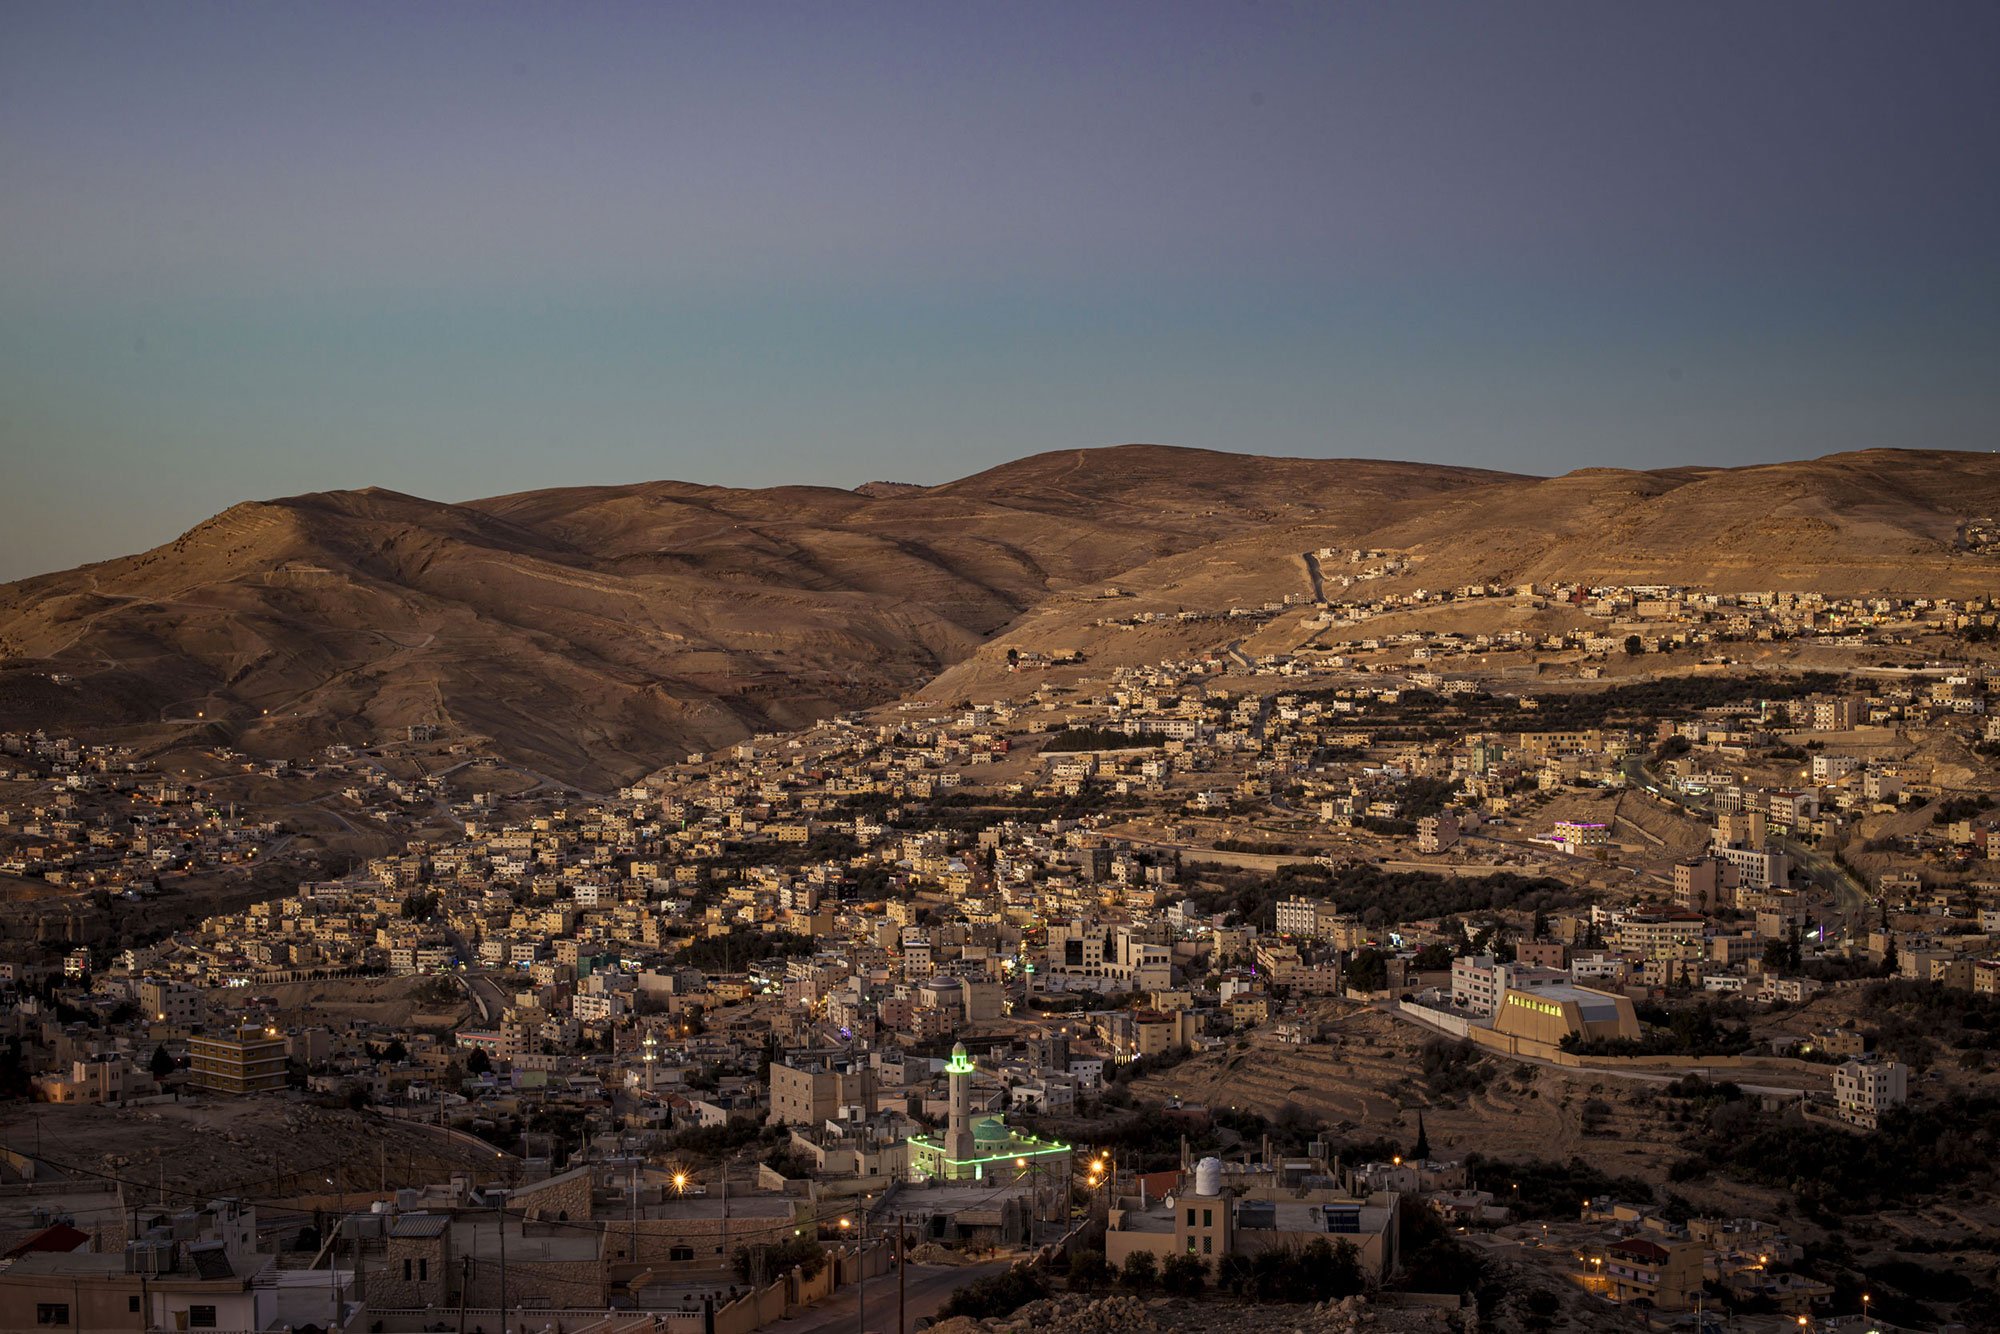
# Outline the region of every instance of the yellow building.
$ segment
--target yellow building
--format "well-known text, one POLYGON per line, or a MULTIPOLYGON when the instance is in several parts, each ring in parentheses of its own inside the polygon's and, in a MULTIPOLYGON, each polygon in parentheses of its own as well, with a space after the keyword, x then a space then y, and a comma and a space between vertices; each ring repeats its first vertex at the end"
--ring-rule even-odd
POLYGON ((287 1041, 272 1029, 244 1029, 226 1036, 198 1036, 188 1039, 191 1084, 213 1092, 236 1095, 283 1089, 286 1083, 287 1041))
POLYGON ((1493 1031, 1524 1041, 1556 1046, 1573 1034, 1583 1040, 1638 1039, 1642 1034, 1631 1001, 1623 996, 1578 986, 1552 986, 1531 991, 1507 991, 1494 1021, 1493 1031))

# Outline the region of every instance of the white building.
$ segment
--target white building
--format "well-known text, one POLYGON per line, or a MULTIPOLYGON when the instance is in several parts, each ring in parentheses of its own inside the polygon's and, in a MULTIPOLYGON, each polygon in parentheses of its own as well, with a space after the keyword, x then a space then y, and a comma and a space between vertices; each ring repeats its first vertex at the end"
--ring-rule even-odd
POLYGON ((1841 1120, 1873 1130, 1878 1126, 1880 1114, 1890 1108, 1901 1105, 1907 1100, 1907 1067, 1899 1062, 1853 1060, 1843 1064, 1834 1071, 1833 1087, 1836 1104, 1841 1120))
POLYGON ((1475 1014, 1490 1016, 1497 1010, 1504 987, 1493 955, 1463 956, 1453 960, 1452 969, 1452 999, 1454 1006, 1465 1009, 1475 1014))

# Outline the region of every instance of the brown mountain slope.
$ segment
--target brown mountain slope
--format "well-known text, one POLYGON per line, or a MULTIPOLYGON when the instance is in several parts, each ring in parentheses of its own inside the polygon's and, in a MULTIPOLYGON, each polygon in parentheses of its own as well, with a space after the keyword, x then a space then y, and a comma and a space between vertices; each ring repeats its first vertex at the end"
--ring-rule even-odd
POLYGON ((224 738, 251 753, 297 753, 334 739, 373 741, 417 721, 488 736, 515 757, 587 786, 649 769, 672 755, 909 691, 1055 592, 1277 522, 1359 515, 1385 503, 1510 480, 1500 474, 1395 463, 1264 459, 1142 446, 1038 456, 942 487, 869 495, 816 487, 751 491, 673 483, 547 490, 453 505, 372 489, 237 505, 155 551, 0 587, 0 726, 119 731, 136 739, 224 738))
MULTIPOLYGON (((1959 528, 1970 519, 2000 520, 2000 455, 1874 449, 1801 462, 1739 468, 1680 468, 1653 472, 1589 469, 1550 479, 1510 479, 1419 498, 1385 499, 1356 513, 1329 509, 1299 522, 1286 518, 1130 569, 1117 581, 1137 595, 1116 605, 1058 597, 1031 612, 934 683, 932 694, 954 698, 1035 683, 1007 677, 1002 659, 1006 648, 1084 648, 1105 661, 1138 661, 1222 646, 1243 633, 1226 621, 1122 633, 1093 628, 1094 620, 1141 610, 1222 609, 1312 590, 1304 553, 1324 549, 1392 549, 1413 559, 1410 574, 1359 585, 1352 595, 1487 583, 1564 581, 1673 584, 1729 591, 1814 589, 1836 593, 1888 591, 1946 596, 2000 595, 2000 557, 1964 549, 1959 528)), ((1324 567, 1326 588, 1336 596, 1342 563, 1336 558, 1324 567)))
POLYGON ((0 728, 43 727, 164 742, 222 738, 252 753, 296 754, 334 739, 376 741, 418 721, 487 736, 513 757, 589 787, 646 770, 679 753, 906 693, 930 681, 956 695, 995 683, 994 662, 1009 643, 1145 654, 1176 645, 1091 628, 1095 618, 1140 607, 1222 608, 1311 589, 1307 551, 1391 547, 1412 557, 1414 571, 1378 588, 1561 579, 1960 594, 1995 590, 2000 562, 1961 545, 1966 521, 2000 518, 2000 457, 1883 450, 1741 469, 1588 470, 1548 479, 1380 461, 1272 459, 1147 445, 1035 455, 940 487, 737 489, 668 482, 530 492, 453 505, 380 490, 316 494, 235 506, 155 551, 0 586, 0 728), (1091 597, 1111 582, 1135 595, 1110 605, 1091 597))

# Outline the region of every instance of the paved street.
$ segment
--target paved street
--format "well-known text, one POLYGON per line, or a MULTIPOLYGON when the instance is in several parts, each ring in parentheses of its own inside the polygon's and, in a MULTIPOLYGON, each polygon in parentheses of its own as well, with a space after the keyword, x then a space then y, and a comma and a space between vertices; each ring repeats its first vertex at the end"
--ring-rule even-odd
MULTIPOLYGON (((934 1315, 954 1291, 978 1279, 1006 1271, 1012 1261, 999 1261, 976 1265, 954 1266, 908 1265, 907 1320, 911 1327, 922 1317, 934 1315)), ((764 1328, 782 1334, 850 1334, 863 1330, 857 1300, 860 1290, 852 1286, 794 1318, 778 1321, 764 1328)), ((893 1271, 871 1278, 866 1285, 866 1330, 871 1334, 898 1334, 897 1274, 893 1271)))

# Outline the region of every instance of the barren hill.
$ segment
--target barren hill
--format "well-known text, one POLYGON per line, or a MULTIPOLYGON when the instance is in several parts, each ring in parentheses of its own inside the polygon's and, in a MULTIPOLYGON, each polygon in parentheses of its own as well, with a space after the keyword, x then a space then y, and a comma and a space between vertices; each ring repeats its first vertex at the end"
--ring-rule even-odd
POLYGON ((2000 516, 2000 460, 1984 455, 1877 451, 1767 467, 1581 472, 1553 479, 1384 461, 1282 459, 1139 445, 1036 455, 946 485, 744 490, 671 482, 543 490, 452 505, 370 488, 237 505, 154 551, 0 586, 0 728, 42 727, 146 739, 220 737, 252 753, 297 753, 334 739, 371 741, 418 721, 485 736, 517 759, 588 787, 647 770, 671 756, 908 692, 998 639, 1044 622, 1080 634, 1088 605, 1075 595, 1115 583, 1140 598, 1206 607, 1306 588, 1305 552, 1331 545, 1407 549, 1432 587, 1476 579, 1617 578, 1741 587, 1894 588, 1941 592, 1989 590, 2000 561, 1962 548, 1962 524, 2000 516))

